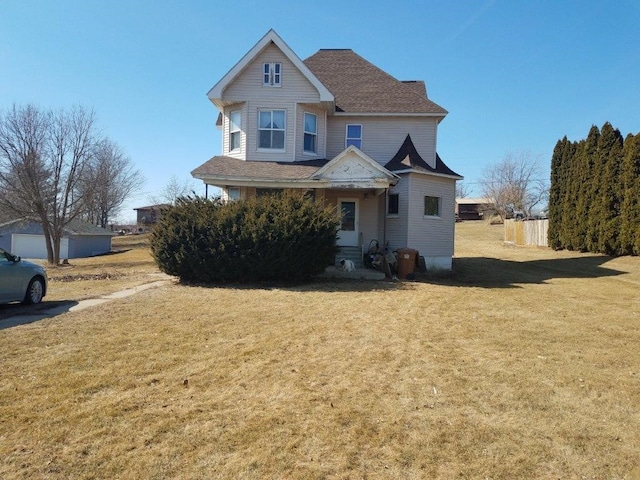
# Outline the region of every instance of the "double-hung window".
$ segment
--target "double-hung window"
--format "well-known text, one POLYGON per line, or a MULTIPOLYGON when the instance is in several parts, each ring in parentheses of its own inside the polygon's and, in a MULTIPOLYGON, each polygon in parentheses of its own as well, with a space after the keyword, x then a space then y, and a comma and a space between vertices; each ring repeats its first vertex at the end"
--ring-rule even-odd
POLYGON ((440 197, 430 196, 424 196, 424 216, 440 216, 440 197))
POLYGON ((309 113, 304 113, 304 153, 316 153, 317 137, 317 115, 309 113))
POLYGON ((362 125, 348 124, 346 127, 346 135, 345 148, 352 145, 360 149, 362 148, 362 125))
POLYGON ((259 138, 258 143, 258 148, 267 149, 284 150, 285 146, 285 110, 259 110, 258 129, 259 138))
POLYGON ((278 63, 270 62, 272 63, 263 63, 263 86, 281 86, 282 64, 278 63))
POLYGON ((240 110, 234 111, 229 114, 229 151, 237 150, 240 149, 241 135, 241 112, 240 110))

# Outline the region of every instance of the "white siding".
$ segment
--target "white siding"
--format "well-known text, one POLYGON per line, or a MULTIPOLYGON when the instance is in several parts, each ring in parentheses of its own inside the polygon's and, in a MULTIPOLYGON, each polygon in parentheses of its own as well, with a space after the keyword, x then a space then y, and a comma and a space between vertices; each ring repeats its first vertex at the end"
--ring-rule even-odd
POLYGON ((247 115, 246 106, 244 103, 227 107, 224 109, 223 118, 223 123, 222 154, 227 155, 235 158, 246 159, 247 122, 248 120, 247 115), (239 110, 241 111, 241 146, 240 151, 229 152, 230 130, 230 124, 229 117, 230 113, 239 110))
POLYGON ((420 254, 426 257, 436 257, 440 256, 451 257, 454 251, 455 210, 455 183, 453 179, 414 174, 410 174, 408 179, 410 200, 408 234, 408 247, 420 250, 420 254), (425 196, 440 197, 440 217, 424 217, 424 200, 425 196))
MULTIPOLYGON (((403 175, 399 182, 394 186, 389 189, 389 193, 399 194, 399 211, 398 215, 390 216, 385 217, 387 231, 386 240, 389 244, 390 249, 394 250, 408 246, 408 238, 407 234, 408 230, 409 188, 409 180, 407 176, 403 175)), ((386 216, 386 205, 385 203, 384 211, 386 216)))
MULTIPOLYGON (((296 105, 300 103, 319 104, 320 98, 316 88, 297 69, 275 45, 271 44, 262 51, 234 80, 223 92, 224 101, 245 102, 243 110, 243 143, 242 158, 249 160, 282 161, 290 161, 314 158, 302 155, 302 140, 303 136, 302 117, 305 107, 296 105), (258 113, 260 109, 270 110, 277 109, 286 111, 285 151, 271 152, 257 149, 258 125, 258 113), (281 87, 263 86, 262 81, 263 64, 267 62, 278 62, 282 64, 281 87)), ((318 113, 319 138, 319 147, 324 146, 324 116, 318 113)), ((225 115, 225 128, 223 128, 223 152, 228 152, 228 119, 225 115)), ((237 107, 229 107, 229 111, 237 107)), ((224 112, 228 115, 227 108, 224 112)), ((320 157, 324 157, 324 152, 320 157)))
POLYGON ((310 105, 302 104, 297 106, 296 119, 296 139, 295 152, 296 160, 308 160, 320 158, 325 158, 326 130, 326 113, 323 109, 310 105), (317 115, 317 150, 315 156, 304 152, 304 113, 311 113, 317 115))
POLYGON ((363 129, 362 151, 382 165, 386 164, 397 152, 409 133, 418 152, 425 161, 435 168, 437 124, 436 119, 427 117, 354 117, 330 116, 328 119, 327 158, 332 158, 345 149, 346 124, 361 124, 363 129))

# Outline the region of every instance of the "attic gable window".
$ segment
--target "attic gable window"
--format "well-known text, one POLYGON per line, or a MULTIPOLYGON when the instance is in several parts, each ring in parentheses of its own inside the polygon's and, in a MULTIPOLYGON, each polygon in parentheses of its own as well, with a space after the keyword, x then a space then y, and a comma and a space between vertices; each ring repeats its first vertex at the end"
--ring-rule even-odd
POLYGON ((272 86, 279 87, 281 84, 281 76, 282 68, 281 63, 270 62, 272 63, 263 63, 263 86, 272 86))

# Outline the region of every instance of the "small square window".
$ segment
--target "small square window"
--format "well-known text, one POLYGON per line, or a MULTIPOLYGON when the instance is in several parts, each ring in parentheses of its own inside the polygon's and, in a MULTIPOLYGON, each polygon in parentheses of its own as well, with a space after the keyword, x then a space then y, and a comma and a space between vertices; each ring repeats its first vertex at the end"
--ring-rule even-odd
POLYGON ((399 194, 391 194, 391 192, 388 196, 387 213, 389 215, 397 215, 399 212, 399 194))
POLYGON ((424 216, 440 216, 440 197, 428 196, 424 196, 424 216))
POLYGON ((235 201, 240 199, 240 188, 238 187, 229 187, 228 190, 228 196, 229 200, 235 201))

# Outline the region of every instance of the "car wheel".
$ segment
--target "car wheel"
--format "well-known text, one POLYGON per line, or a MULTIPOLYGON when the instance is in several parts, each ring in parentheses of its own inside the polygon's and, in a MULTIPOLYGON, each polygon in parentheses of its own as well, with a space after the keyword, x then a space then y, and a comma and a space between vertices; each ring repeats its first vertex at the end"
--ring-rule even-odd
POLYGON ((41 278, 36 277, 31 280, 28 286, 24 301, 25 304, 35 304, 40 303, 43 297, 44 290, 44 286, 43 282, 41 278))

